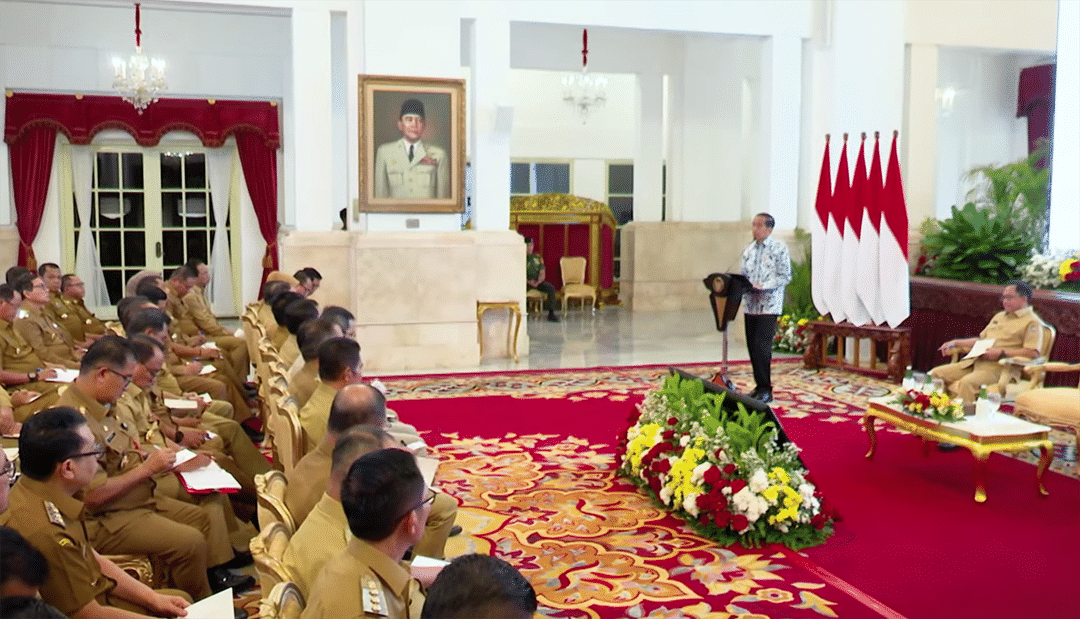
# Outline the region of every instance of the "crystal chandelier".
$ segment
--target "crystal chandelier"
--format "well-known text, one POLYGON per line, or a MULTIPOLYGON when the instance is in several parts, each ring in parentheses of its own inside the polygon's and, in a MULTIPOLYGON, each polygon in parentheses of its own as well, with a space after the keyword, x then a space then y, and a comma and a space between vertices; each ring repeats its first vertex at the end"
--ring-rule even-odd
POLYGON ((576 109, 584 124, 591 110, 603 106, 606 100, 607 79, 601 76, 589 75, 587 69, 588 43, 586 28, 583 32, 582 67, 581 72, 568 75, 563 78, 564 101, 576 109))
POLYGON ((119 57, 112 58, 115 74, 113 87, 124 100, 132 104, 140 115, 149 104, 157 101, 162 93, 167 89, 164 72, 166 67, 163 60, 149 58, 142 52, 140 23, 141 19, 140 3, 135 3, 135 52, 125 64, 119 57))

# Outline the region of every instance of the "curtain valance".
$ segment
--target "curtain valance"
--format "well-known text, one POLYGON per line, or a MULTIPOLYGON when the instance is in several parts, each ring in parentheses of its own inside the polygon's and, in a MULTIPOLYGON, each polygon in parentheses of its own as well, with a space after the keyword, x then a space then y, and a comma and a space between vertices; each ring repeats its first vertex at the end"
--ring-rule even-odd
POLYGON ((276 102, 202 99, 162 99, 151 105, 140 115, 132 105, 115 96, 27 93, 7 92, 4 141, 13 145, 34 128, 50 127, 64 134, 72 144, 89 144, 95 135, 104 130, 117 129, 127 132, 142 146, 153 146, 169 131, 180 130, 194 133, 206 147, 220 147, 229 135, 239 132, 259 134, 266 148, 280 149, 279 107, 276 102))

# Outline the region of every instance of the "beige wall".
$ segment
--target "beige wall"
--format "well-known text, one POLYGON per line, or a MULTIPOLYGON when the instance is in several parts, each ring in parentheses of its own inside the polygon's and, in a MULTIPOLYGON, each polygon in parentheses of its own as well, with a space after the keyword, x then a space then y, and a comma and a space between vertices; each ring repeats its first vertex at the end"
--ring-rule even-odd
MULTIPOLYGON (((322 304, 343 305, 357 316, 357 339, 362 342, 365 368, 376 373, 477 366, 479 360, 476 309, 477 301, 516 301, 524 312, 525 251, 519 235, 511 231, 380 233, 337 232, 290 232, 281 239, 282 270, 289 272, 311 265, 324 275, 323 285, 313 297, 322 304)), ((507 356, 508 312, 486 312, 483 331, 485 357, 507 356)), ((517 354, 528 354, 529 337, 523 321, 518 337, 517 354)))
POLYGON ((19 236, 16 228, 13 224, 12 226, 0 226, 0 265, 4 265, 5 270, 11 266, 15 265, 18 258, 19 236))
POLYGON ((1057 0, 907 0, 905 14, 905 38, 908 43, 960 47, 971 47, 1010 50, 1054 51, 1057 34, 1057 0))

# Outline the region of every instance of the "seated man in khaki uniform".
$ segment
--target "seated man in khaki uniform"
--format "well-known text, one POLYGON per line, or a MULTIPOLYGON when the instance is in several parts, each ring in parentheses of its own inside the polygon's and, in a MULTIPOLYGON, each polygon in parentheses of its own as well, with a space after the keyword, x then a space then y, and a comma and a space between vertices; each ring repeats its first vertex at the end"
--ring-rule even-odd
POLYGON ((310 297, 321 286, 322 276, 320 272, 312 267, 305 267, 295 272, 293 276, 297 281, 299 288, 298 292, 306 297, 310 297))
POLYGON ((280 294, 271 302, 270 307, 272 313, 275 321, 275 326, 272 331, 272 335, 268 332, 271 344, 274 348, 280 354, 290 337, 294 337, 289 331, 286 325, 286 308, 292 303, 305 300, 302 295, 291 291, 287 291, 280 294))
POLYGON ((300 361, 302 361, 297 370, 290 375, 288 384, 289 392, 296 400, 299 407, 303 407, 307 402, 318 385, 318 370, 319 366, 318 353, 319 347, 326 341, 335 337, 343 337, 344 333, 336 322, 323 318, 306 321, 298 331, 297 340, 301 353, 300 361))
POLYGON ((11 509, 0 516, 0 523, 17 531, 45 556, 49 566, 49 575, 40 589, 40 597, 66 615, 78 619, 148 616, 175 616, 182 613, 190 601, 177 592, 151 590, 94 550, 86 536, 83 503, 75 497, 89 485, 97 471, 97 457, 101 450, 82 415, 70 408, 52 408, 34 416, 25 426, 19 442, 22 476, 11 492, 11 509))
POLYGON ((127 427, 110 411, 135 375, 136 364, 129 342, 116 336, 105 336, 91 346, 83 360, 79 377, 61 391, 59 405, 72 407, 82 412, 97 442, 105 448, 98 461, 102 466, 85 491, 83 499, 89 513, 87 531, 93 547, 106 554, 141 554, 158 556, 167 564, 177 585, 197 599, 234 585, 239 580, 223 567, 207 568, 229 562, 234 556, 224 521, 211 521, 211 512, 171 498, 155 495, 154 476, 174 468, 176 449, 146 449, 134 429, 127 427))
POLYGON ((274 272, 269 275, 267 280, 260 291, 262 297, 253 304, 259 321, 269 338, 273 339, 277 329, 277 322, 271 309, 274 301, 282 294, 286 292, 294 292, 295 279, 281 272, 274 272), (274 279, 275 274, 288 278, 294 282, 290 283, 281 279, 274 279))
POLYGON ((402 560, 407 551, 420 539, 436 493, 427 487, 413 455, 399 449, 384 449, 362 456, 353 463, 342 485, 341 501, 353 537, 345 550, 328 561, 314 582, 302 619, 348 619, 380 615, 389 619, 418 619, 425 599, 419 582, 415 581, 402 560))
POLYGON ((62 272, 59 266, 54 263, 48 262, 39 265, 37 272, 49 293, 49 301, 43 309, 44 313, 50 317, 55 322, 60 323, 60 315, 66 312, 66 308, 62 300, 60 291, 61 287, 62 272))
POLYGON ((20 278, 15 284, 16 289, 23 297, 22 308, 27 315, 23 318, 17 318, 14 322, 14 328, 19 334, 37 353, 43 361, 68 368, 78 369, 81 352, 76 350, 76 344, 69 334, 44 311, 50 300, 49 292, 39 276, 20 278))
POLYGON ((378 450, 394 447, 393 439, 382 430, 373 426, 355 426, 339 436, 334 446, 330 462, 330 472, 318 501, 307 515, 291 538, 284 554, 283 563, 293 575, 294 580, 306 598, 316 577, 327 560, 345 550, 350 534, 340 498, 341 484, 353 462, 361 456, 378 450))
POLYGON ((12 402, 14 421, 20 422, 37 412, 54 405, 58 398, 59 384, 45 381, 56 376, 56 371, 48 366, 14 328, 13 322, 21 304, 21 295, 6 283, 0 286, 0 383, 9 390, 12 402), (34 399, 30 399, 27 393, 40 394, 34 399))
POLYGON ((289 334, 283 342, 279 349, 279 356, 285 367, 289 369, 300 357, 300 350, 296 337, 301 326, 307 321, 319 318, 319 310, 316 302, 309 299, 303 299, 288 303, 285 307, 283 315, 284 319, 283 325, 289 334))
POLYGON ((190 287, 181 300, 199 331, 218 346, 221 351, 229 358, 231 366, 241 382, 245 382, 250 368, 250 361, 246 342, 222 326, 213 314, 203 293, 210 282, 211 276, 208 266, 200 260, 191 259, 185 265, 196 272, 196 283, 190 287))
POLYGON ((84 300, 85 294, 85 283, 75 274, 66 274, 61 279, 61 299, 65 308, 58 318, 58 322, 66 329, 75 341, 91 343, 106 333, 105 324, 86 308, 84 300))
MULTIPOLYGON (((386 400, 380 391, 367 384, 351 384, 343 387, 335 397, 330 411, 325 433, 316 449, 305 456, 287 476, 288 482, 285 498, 286 504, 297 525, 301 524, 320 499, 331 470, 332 451, 339 437, 350 428, 360 426, 373 426, 385 432, 386 420, 386 400)), ((441 559, 445 552, 445 544, 453 529, 462 530, 454 525, 457 513, 457 504, 454 499, 442 493, 438 493, 434 501, 424 535, 414 550, 416 554, 441 559)), ((397 438, 388 432, 396 448, 401 448, 397 438)))
POLYGON ((482 554, 467 554, 456 558, 441 570, 438 576, 428 589, 421 619, 472 619, 476 617, 498 617, 502 619, 532 619, 538 607, 537 597, 533 586, 512 565, 496 557, 482 554))
POLYGON ((326 430, 327 423, 334 398, 338 391, 347 385, 358 384, 362 381, 362 364, 359 344, 349 338, 337 337, 325 341, 318 349, 319 365, 319 380, 315 389, 305 405, 299 411, 299 419, 305 435, 305 453, 314 450, 320 443, 326 430))
POLYGON ((967 402, 974 402, 979 391, 985 385, 996 384, 1004 367, 999 362, 1000 358, 1020 356, 1034 358, 1039 356, 1048 330, 1029 304, 1033 290, 1023 281, 1010 281, 1005 285, 1001 298, 1003 310, 995 315, 977 338, 958 339, 945 342, 939 349, 943 355, 950 355, 957 350, 970 350, 978 339, 994 339, 993 346, 976 359, 964 359, 931 369, 931 375, 944 379, 948 392, 967 402))

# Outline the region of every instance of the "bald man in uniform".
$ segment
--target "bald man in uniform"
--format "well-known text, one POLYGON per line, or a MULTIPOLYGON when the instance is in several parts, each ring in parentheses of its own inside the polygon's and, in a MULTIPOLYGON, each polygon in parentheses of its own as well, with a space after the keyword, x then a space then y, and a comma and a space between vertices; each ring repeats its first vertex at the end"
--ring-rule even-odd
POLYGON ((397 125, 402 134, 402 139, 379 146, 376 152, 374 176, 374 197, 379 198, 450 198, 450 162, 445 150, 435 145, 425 144, 422 140, 425 124, 424 104, 416 99, 408 99, 402 104, 397 125))
POLYGON ((99 618, 106 619, 180 615, 191 601, 180 592, 151 590, 94 550, 87 538, 83 503, 75 497, 90 484, 98 468, 96 458, 101 450, 83 416, 72 408, 53 408, 42 412, 27 422, 19 442, 22 476, 11 492, 11 509, 0 516, 0 523, 17 531, 45 556, 49 566, 49 575, 39 590, 42 599, 69 617, 76 619, 99 618))
POLYGON ((402 562, 404 555, 421 537, 435 494, 426 484, 413 456, 399 449, 384 449, 362 456, 353 463, 342 485, 341 501, 353 538, 349 541, 345 550, 328 561, 314 582, 302 619, 356 619, 361 617, 378 616, 390 619, 419 619, 424 601, 422 588, 402 562))

